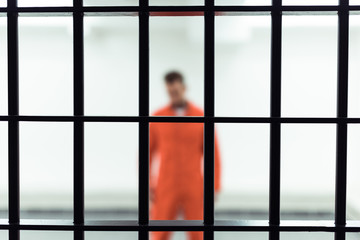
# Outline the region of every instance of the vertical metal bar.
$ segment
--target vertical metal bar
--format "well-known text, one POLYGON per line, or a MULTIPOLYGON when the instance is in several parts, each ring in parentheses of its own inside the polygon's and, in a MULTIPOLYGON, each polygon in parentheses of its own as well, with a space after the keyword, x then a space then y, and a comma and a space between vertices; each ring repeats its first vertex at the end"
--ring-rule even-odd
POLYGON ((340 231, 335 232, 334 237, 335 240, 345 240, 346 238, 346 232, 344 230, 340 230, 340 231))
MULTIPOLYGON (((348 114, 348 73, 349 39, 349 0, 339 0, 338 25, 338 76, 337 99, 337 118, 347 118, 348 114)), ((343 226, 346 224, 346 201, 347 167, 347 123, 338 123, 337 126, 336 153, 336 169, 335 204, 335 224, 343 226)), ((345 231, 335 232, 335 240, 345 240, 345 231)))
MULTIPOLYGON (((73 0, 74 7, 73 20, 73 37, 74 75, 74 116, 84 116, 84 45, 83 22, 83 0, 73 0)), ((84 224, 84 122, 81 120, 75 120, 74 123, 74 192, 74 223, 80 225, 84 224)), ((81 228, 74 231, 74 240, 84 240, 84 232, 81 228)))
MULTIPOLYGON (((139 25, 139 116, 148 117, 149 115, 149 21, 148 0, 140 0, 139 25)), ((149 123, 148 118, 143 118, 139 123, 139 190, 138 197, 139 211, 138 220, 140 225, 147 225, 149 222, 149 123)), ((147 230, 140 230, 138 237, 141 240, 149 240, 149 234, 147 230)))
MULTIPOLYGON (((204 224, 207 225, 213 226, 214 222, 214 122, 212 121, 214 116, 214 96, 215 74, 214 70, 215 66, 215 36, 214 38, 215 30, 215 23, 214 0, 205 0, 204 27, 204 99, 204 110, 205 114, 204 131, 204 224)), ((211 227, 204 231, 204 238, 208 240, 214 239, 214 232, 211 227)))
MULTIPOLYGON (((8 112, 9 116, 15 116, 19 115, 19 64, 18 55, 19 57, 18 48, 18 23, 17 0, 8 0, 7 4, 8 8, 7 19, 7 33, 8 55, 8 112)), ((16 120, 9 120, 8 125, 8 190, 9 224, 18 224, 20 220, 20 193, 19 170, 19 122, 16 120)), ((20 235, 18 229, 9 229, 9 240, 20 240, 20 235)))
MULTIPOLYGON (((273 0, 272 5, 271 18, 272 16, 271 31, 271 104, 271 118, 277 118, 281 117, 281 63, 282 41, 282 14, 281 10, 282 0, 273 0)), ((270 225, 280 225, 280 176, 281 162, 280 158, 281 142, 281 124, 279 123, 272 122, 270 126, 270 173, 269 192, 269 221, 270 225)), ((279 231, 271 231, 269 234, 269 240, 279 240, 279 231)))
POLYGON ((147 230, 141 229, 139 232, 138 239, 143 240, 148 240, 149 238, 149 232, 147 230))

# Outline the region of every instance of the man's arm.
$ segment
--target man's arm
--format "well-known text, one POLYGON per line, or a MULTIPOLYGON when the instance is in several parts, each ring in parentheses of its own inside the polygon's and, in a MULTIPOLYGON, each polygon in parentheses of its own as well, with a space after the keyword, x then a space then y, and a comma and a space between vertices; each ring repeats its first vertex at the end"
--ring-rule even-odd
POLYGON ((156 129, 154 125, 154 123, 150 123, 149 126, 149 169, 150 177, 149 182, 150 200, 153 201, 154 199, 155 184, 154 177, 152 173, 153 163, 153 159, 156 151, 157 145, 156 133, 156 129))
POLYGON ((219 148, 218 140, 216 132, 215 131, 215 136, 214 141, 215 139, 214 146, 214 168, 215 173, 214 178, 214 186, 215 194, 216 194, 220 191, 221 185, 221 164, 219 148))

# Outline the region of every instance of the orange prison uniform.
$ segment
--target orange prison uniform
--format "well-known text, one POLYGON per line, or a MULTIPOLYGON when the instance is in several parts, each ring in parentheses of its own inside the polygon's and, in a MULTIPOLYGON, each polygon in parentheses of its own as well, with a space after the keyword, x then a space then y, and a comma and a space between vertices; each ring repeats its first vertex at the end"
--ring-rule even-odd
MULTIPOLYGON (((150 123, 150 170, 154 165, 154 155, 158 155, 159 164, 159 168, 156 174, 150 174, 150 187, 154 194, 151 209, 150 218, 153 220, 175 220, 179 211, 183 214, 185 220, 203 220, 203 132, 203 123, 150 123)), ((215 135, 215 176, 215 192, 219 191, 220 185, 220 161, 217 140, 215 135)), ((191 103, 187 103, 183 116, 203 116, 203 111, 195 106, 191 103)), ((156 116, 177 116, 175 111, 170 105, 161 109, 154 114, 156 116)), ((152 240, 168 240, 170 237, 170 232, 152 232, 152 240)), ((202 232, 189 232, 189 239, 194 240, 198 240, 203 239, 202 232)))

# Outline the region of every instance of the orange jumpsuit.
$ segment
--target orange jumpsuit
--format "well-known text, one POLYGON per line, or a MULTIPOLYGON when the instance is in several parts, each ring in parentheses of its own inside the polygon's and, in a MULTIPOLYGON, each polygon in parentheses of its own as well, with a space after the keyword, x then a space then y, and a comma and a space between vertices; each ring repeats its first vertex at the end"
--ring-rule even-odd
MULTIPOLYGON (((153 220, 175 220, 180 211, 183 215, 185 220, 203 220, 203 123, 150 123, 150 169, 153 170, 154 166, 154 156, 156 155, 159 161, 158 166, 158 170, 156 174, 150 174, 150 188, 154 195, 151 209, 150 218, 153 220)), ((215 192, 218 192, 220 188, 220 163, 217 139, 215 135, 215 176, 215 192)), ((183 116, 203 116, 203 111, 190 103, 188 102, 183 116)), ((175 112, 171 106, 166 106, 155 113, 154 116, 176 116, 175 112)), ((168 240, 170 237, 170 232, 152 232, 152 240, 168 240)), ((201 232, 189 232, 189 239, 194 240, 201 240, 203 237, 201 232)))

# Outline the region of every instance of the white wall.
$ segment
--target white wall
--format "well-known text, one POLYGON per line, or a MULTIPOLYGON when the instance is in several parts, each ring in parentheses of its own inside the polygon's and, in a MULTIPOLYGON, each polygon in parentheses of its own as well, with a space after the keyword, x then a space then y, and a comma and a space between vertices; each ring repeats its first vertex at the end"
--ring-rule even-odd
MULTIPOLYGON (((268 117, 270 113, 270 16, 246 17, 223 17, 216 18, 216 116, 253 116, 268 117)), ((327 17, 325 21, 318 21, 320 17, 285 17, 284 20, 283 51, 283 116, 335 117, 336 112, 336 16, 327 17)), ((85 17, 85 113, 89 115, 138 115, 138 21, 136 17, 85 17)), ((28 18, 21 19, 20 38, 20 114, 39 115, 72 115, 72 50, 71 17, 57 19, 40 19, 40 23, 28 18)), ((282 133, 282 210, 301 208, 314 211, 324 209, 333 210, 335 169, 335 125, 297 125, 284 125, 282 133)), ((88 207, 104 205, 135 206, 137 191, 137 124, 115 123, 88 123, 85 128, 86 190, 88 207)), ((50 204, 70 207, 72 187, 72 124, 66 123, 21 123, 20 144, 22 207, 50 204), (44 203, 35 202, 43 195, 56 201, 44 203)), ((238 208, 267 209, 269 170, 269 124, 216 124, 222 159, 222 189, 217 208, 238 208)), ((162 76, 169 70, 178 69, 184 73, 188 87, 188 97, 198 105, 203 108, 203 17, 168 18, 152 17, 150 23, 150 108, 151 112, 167 102, 162 76)), ((360 116, 359 71, 359 46, 360 27, 357 23, 351 34, 349 116, 360 116)), ((360 132, 356 126, 350 128, 349 141, 349 202, 353 208, 360 209, 355 203, 360 200, 359 188, 360 180, 356 171, 360 166, 357 160, 360 156, 357 145, 360 137, 360 132)), ((6 54, 4 18, 0 19, 0 114, 6 114, 6 54)), ((6 192, 6 124, 0 124, 1 172, 1 196, 6 192)), ((0 204, 6 205, 6 198, 2 196, 0 204)))

